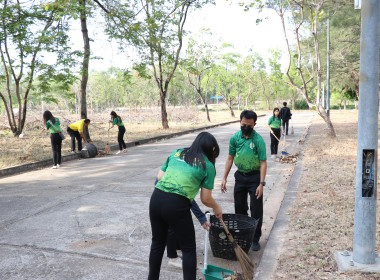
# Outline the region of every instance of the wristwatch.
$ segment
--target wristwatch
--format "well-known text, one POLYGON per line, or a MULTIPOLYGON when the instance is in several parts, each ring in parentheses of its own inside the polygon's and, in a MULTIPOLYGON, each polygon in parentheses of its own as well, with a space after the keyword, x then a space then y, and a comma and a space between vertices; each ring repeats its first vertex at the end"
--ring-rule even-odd
POLYGON ((265 186, 266 184, 265 180, 264 182, 260 182, 261 185, 265 186))

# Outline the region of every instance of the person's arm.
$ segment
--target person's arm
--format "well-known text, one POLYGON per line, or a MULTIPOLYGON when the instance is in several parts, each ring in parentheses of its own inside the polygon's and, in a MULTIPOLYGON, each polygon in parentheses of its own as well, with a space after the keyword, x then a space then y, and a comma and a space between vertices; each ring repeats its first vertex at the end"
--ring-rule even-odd
POLYGON ((226 184, 227 182, 227 178, 232 166, 234 160, 234 156, 232 155, 228 155, 226 162, 225 167, 224 175, 221 184, 221 191, 224 193, 228 192, 227 191, 226 184))
POLYGON ((218 203, 216 202, 212 196, 212 191, 211 189, 207 189, 202 187, 201 189, 201 193, 200 195, 202 203, 206 206, 212 208, 215 215, 218 219, 221 218, 222 218, 222 210, 218 203))
MULTIPOLYGON (((260 160, 260 182, 264 182, 265 180, 267 169, 267 164, 266 160, 260 160)), ((263 193, 263 185, 261 184, 260 183, 257 189, 255 194, 257 197, 257 199, 261 197, 263 193)))
POLYGON ((209 230, 208 229, 210 225, 208 221, 207 223, 207 219, 204 213, 202 212, 197 203, 194 199, 192 202, 191 210, 198 220, 203 228, 207 230, 209 230))
POLYGON ((160 181, 163 176, 165 173, 164 171, 160 170, 159 171, 157 177, 157 181, 160 181))

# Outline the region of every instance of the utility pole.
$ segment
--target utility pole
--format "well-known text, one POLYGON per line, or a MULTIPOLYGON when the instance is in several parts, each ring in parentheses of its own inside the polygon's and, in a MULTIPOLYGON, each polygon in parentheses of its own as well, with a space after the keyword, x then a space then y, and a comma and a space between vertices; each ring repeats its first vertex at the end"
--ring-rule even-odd
POLYGON ((378 146, 378 131, 379 81, 379 14, 380 2, 377 0, 367 0, 361 2, 361 28, 360 53, 359 107, 358 131, 357 154, 356 177, 355 206, 353 248, 353 254, 347 251, 334 253, 338 266, 339 271, 353 270, 364 272, 380 272, 380 262, 378 258, 376 261, 376 211, 377 189, 377 168, 378 146))
POLYGON ((326 84, 326 112, 329 119, 330 117, 330 22, 328 17, 327 22, 327 65, 326 84))
POLYGON ((362 2, 361 17, 362 18, 360 47, 361 47, 360 57, 359 108, 358 139, 357 152, 356 185, 353 253, 353 261, 363 264, 375 264, 376 232, 376 207, 377 185, 377 167, 378 145, 378 124, 379 70, 379 0, 368 0, 362 2))
POLYGON ((323 83, 322 90, 322 108, 325 109, 326 108, 325 103, 325 86, 323 83))

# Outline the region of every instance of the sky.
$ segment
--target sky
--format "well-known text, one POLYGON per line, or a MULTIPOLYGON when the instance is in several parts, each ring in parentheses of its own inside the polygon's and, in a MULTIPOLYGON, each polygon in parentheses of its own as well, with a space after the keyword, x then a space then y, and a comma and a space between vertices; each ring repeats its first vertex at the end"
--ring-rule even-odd
MULTIPOLYGON (((250 48, 257 52, 267 60, 270 49, 278 49, 283 52, 282 67, 287 63, 286 56, 285 42, 280 19, 278 15, 273 11, 265 11, 259 14, 256 10, 252 10, 245 12, 243 8, 239 6, 237 0, 216 0, 216 5, 208 5, 200 10, 193 11, 189 14, 185 25, 185 29, 193 34, 197 34, 201 28, 209 28, 213 35, 211 43, 219 47, 223 43, 228 43, 234 45, 234 52, 240 53, 243 57, 246 56, 250 48), (258 26, 256 23, 256 18, 265 18, 258 26)), ((89 36, 95 41, 90 43, 93 56, 102 57, 102 60, 91 60, 89 69, 98 71, 105 70, 110 67, 128 68, 132 66, 132 60, 130 56, 137 55, 131 49, 124 53, 119 52, 117 42, 109 42, 107 38, 103 33, 101 29, 102 24, 96 21, 89 23, 88 27, 89 31, 89 36)), ((73 29, 73 47, 79 49, 83 48, 82 36, 79 23, 73 29)), ((182 53, 187 49, 187 40, 185 38, 182 53)))

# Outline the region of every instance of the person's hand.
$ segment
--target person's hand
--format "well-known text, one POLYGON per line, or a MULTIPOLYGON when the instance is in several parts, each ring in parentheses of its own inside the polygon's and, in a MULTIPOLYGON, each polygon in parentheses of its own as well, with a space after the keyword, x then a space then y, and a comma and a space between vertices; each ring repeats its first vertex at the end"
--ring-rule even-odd
POLYGON ((210 226, 211 226, 210 222, 206 221, 202 224, 202 226, 205 230, 209 231, 210 226))
POLYGON ((257 200, 258 199, 262 196, 263 192, 263 185, 260 184, 257 188, 256 191, 255 195, 257 196, 257 200))
POLYGON ((221 184, 221 191, 222 193, 226 193, 227 192, 226 183, 227 183, 227 179, 224 179, 223 177, 221 184))
POLYGON ((221 207, 217 204, 217 205, 214 209, 213 207, 213 211, 215 215, 218 219, 221 219, 222 217, 222 213, 223 215, 221 207))

